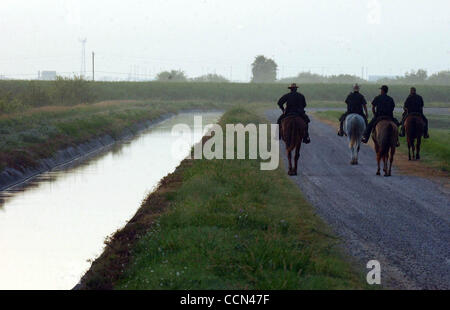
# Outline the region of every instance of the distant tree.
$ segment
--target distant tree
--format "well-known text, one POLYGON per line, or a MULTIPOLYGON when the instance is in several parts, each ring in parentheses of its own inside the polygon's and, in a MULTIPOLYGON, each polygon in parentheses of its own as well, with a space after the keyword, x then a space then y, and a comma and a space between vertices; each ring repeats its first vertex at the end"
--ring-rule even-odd
POLYGON ((223 76, 216 74, 206 74, 208 75, 203 75, 192 79, 192 81, 197 82, 211 82, 222 83, 226 83, 230 81, 223 76))
POLYGON ((348 74, 341 74, 339 75, 334 75, 327 77, 327 81, 330 83, 340 83, 344 84, 363 83, 367 81, 357 76, 348 74))
POLYGON ((446 85, 450 86, 450 71, 441 71, 432 75, 428 78, 428 82, 429 84, 446 85))
POLYGON ((184 72, 179 70, 172 70, 170 71, 165 71, 161 72, 157 75, 156 80, 161 81, 176 81, 178 82, 183 81, 187 81, 187 78, 184 72))
POLYGON ((262 55, 257 56, 252 64, 252 72, 253 76, 252 78, 252 82, 257 83, 266 83, 275 82, 276 80, 277 69, 277 65, 274 60, 267 58, 262 55))
POLYGON ((343 83, 348 84, 357 83, 361 83, 368 82, 363 79, 354 75, 344 74, 339 75, 325 76, 309 72, 301 72, 295 77, 284 78, 279 80, 279 82, 290 83, 294 82, 298 84, 313 83, 338 83, 336 84, 343 83))
POLYGON ((405 77, 403 78, 404 82, 411 83, 418 83, 423 84, 427 78, 427 71, 422 69, 420 69, 415 72, 416 71, 412 70, 408 73, 409 72, 405 73, 405 77))
POLYGON ((280 79, 279 82, 286 83, 295 83, 299 84, 308 83, 325 83, 326 81, 326 77, 321 75, 309 72, 302 72, 297 75, 298 76, 280 79))
POLYGON ((427 71, 422 69, 420 69, 416 71, 412 70, 410 72, 406 72, 404 76, 397 76, 394 78, 384 78, 377 81, 377 83, 384 84, 426 84, 427 80, 427 71))
POLYGON ((53 84, 52 91, 53 101, 61 105, 74 105, 84 103, 92 103, 95 99, 95 94, 92 88, 92 82, 86 80, 81 76, 76 75, 72 77, 67 77, 57 76, 56 79, 51 83, 53 84))

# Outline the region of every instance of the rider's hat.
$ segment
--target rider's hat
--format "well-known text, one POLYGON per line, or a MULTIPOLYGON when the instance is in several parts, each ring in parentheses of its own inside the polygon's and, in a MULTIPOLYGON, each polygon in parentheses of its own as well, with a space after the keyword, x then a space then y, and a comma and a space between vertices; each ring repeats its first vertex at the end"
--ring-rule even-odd
POLYGON ((292 83, 289 87, 288 85, 288 89, 296 89, 299 87, 295 84, 297 83, 292 83))
POLYGON ((379 89, 383 90, 386 94, 388 91, 388 86, 386 85, 382 85, 379 89))

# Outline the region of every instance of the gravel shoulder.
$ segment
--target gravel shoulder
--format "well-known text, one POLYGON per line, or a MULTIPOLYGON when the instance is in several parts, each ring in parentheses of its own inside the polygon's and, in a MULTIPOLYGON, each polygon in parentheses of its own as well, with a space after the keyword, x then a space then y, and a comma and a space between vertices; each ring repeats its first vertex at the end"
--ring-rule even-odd
MULTIPOLYGON (((450 289, 450 192, 435 182, 425 178, 401 174, 394 168, 392 177, 375 176, 376 166, 375 154, 372 148, 366 145, 362 145, 359 157, 359 165, 351 166, 347 139, 338 137, 334 128, 313 118, 310 126, 311 144, 302 146, 299 164, 299 175, 291 178, 302 190, 307 199, 314 205, 318 213, 334 230, 341 238, 345 249, 354 257, 362 270, 370 259, 380 260, 382 273, 382 283, 385 287, 401 289, 450 289)), ((265 113, 271 122, 275 123, 279 114, 279 110, 270 110, 265 113)), ((281 155, 287 167, 285 145, 281 142, 281 155)))

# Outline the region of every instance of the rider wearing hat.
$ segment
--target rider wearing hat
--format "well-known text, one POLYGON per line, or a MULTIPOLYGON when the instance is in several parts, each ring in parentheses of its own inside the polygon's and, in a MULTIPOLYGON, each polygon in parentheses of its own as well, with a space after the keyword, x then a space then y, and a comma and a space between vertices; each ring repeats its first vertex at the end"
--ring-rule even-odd
POLYGON ((355 113, 361 115, 365 121, 367 127, 368 110, 367 112, 367 103, 363 95, 359 91, 361 87, 357 84, 353 84, 353 91, 347 97, 345 101, 347 105, 347 110, 339 119, 340 123, 340 127, 338 133, 339 137, 344 135, 343 128, 343 123, 348 114, 355 113))
POLYGON ((306 134, 302 141, 305 143, 310 143, 308 128, 308 124, 310 121, 309 117, 305 114, 306 101, 304 95, 298 92, 297 91, 298 87, 294 82, 287 88, 291 91, 283 96, 278 100, 278 105, 283 112, 283 114, 279 117, 277 123, 281 129, 281 120, 286 117, 292 115, 299 115, 305 120, 306 124, 306 134), (286 102, 286 108, 283 107, 286 102))
POLYGON ((424 138, 429 138, 428 129, 428 121, 423 112, 424 102, 422 97, 416 93, 416 88, 411 86, 410 94, 407 98, 403 106, 404 112, 402 117, 400 135, 401 137, 405 136, 405 132, 404 123, 408 114, 413 113, 417 113, 422 116, 422 118, 425 124, 424 129, 424 138))
MULTIPOLYGON (((367 143, 373 128, 374 128, 380 117, 384 116, 390 118, 398 127, 400 124, 397 119, 393 116, 393 112, 395 107, 395 104, 393 98, 387 95, 388 90, 388 86, 384 85, 380 87, 380 95, 376 96, 372 102, 372 111, 374 115, 373 119, 369 123, 363 135, 362 142, 367 143)), ((397 141, 397 146, 399 145, 397 141)))

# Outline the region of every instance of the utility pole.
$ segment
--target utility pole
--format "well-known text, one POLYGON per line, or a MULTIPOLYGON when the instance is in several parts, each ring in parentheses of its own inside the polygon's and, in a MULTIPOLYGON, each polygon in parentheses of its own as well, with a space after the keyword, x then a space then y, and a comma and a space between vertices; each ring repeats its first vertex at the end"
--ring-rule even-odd
POLYGON ((83 77, 84 77, 86 73, 86 69, 85 52, 85 47, 87 39, 85 38, 80 38, 79 41, 80 42, 82 46, 81 51, 81 61, 80 76, 83 77))
POLYGON ((92 52, 92 81, 95 81, 95 54, 96 53, 92 52))

